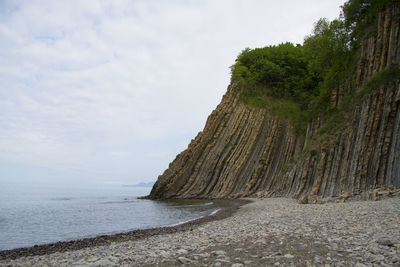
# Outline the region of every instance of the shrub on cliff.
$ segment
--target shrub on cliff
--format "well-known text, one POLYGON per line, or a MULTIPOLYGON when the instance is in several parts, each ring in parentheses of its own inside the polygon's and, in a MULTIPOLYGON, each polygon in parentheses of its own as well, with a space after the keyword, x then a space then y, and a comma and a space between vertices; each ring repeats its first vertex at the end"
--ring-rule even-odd
POLYGON ((349 38, 343 22, 338 20, 330 22, 322 18, 315 26, 314 33, 306 38, 303 45, 294 45, 290 43, 284 43, 279 45, 253 49, 245 49, 240 53, 231 69, 232 73, 232 81, 240 90, 242 101, 251 106, 262 107, 269 107, 274 113, 288 117, 298 130, 303 131, 307 122, 314 114, 326 109, 329 102, 331 91, 343 79, 339 76, 344 73, 343 62, 349 51, 349 38))
POLYGON ((315 24, 313 33, 305 38, 303 45, 294 45, 290 43, 283 43, 279 45, 253 49, 247 48, 240 53, 231 69, 232 74, 231 78, 232 82, 240 93, 242 101, 251 106, 270 108, 275 114, 287 117, 298 130, 304 131, 308 121, 316 117, 333 115, 341 106, 331 105, 332 90, 349 91, 353 86, 359 51, 359 43, 368 36, 367 32, 377 19, 378 13, 388 6, 398 2, 398 0, 350 0, 344 4, 341 17, 330 22, 326 19, 321 19, 315 24))
POLYGON ((300 46, 295 46, 290 43, 285 43, 277 46, 270 46, 262 48, 257 48, 252 50, 248 49, 243 50, 239 55, 235 64, 231 67, 232 73, 232 79, 240 83, 247 88, 242 92, 245 98, 261 96, 268 96, 281 99, 284 98, 291 98, 295 99, 302 98, 302 94, 306 93, 315 86, 315 82, 308 73, 307 67, 308 63, 304 55, 303 50, 300 46))

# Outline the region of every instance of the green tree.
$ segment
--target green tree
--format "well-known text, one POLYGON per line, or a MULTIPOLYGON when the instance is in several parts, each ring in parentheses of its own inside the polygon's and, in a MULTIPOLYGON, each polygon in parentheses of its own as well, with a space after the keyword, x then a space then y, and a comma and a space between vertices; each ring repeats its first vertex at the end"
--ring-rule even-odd
POLYGON ((345 83, 345 80, 351 80, 353 71, 351 69, 354 65, 353 53, 351 50, 351 40, 349 28, 346 25, 345 21, 337 19, 330 22, 326 19, 320 19, 314 26, 313 34, 306 37, 303 45, 305 55, 308 60, 308 69, 310 77, 317 81, 317 85, 314 89, 309 101, 308 106, 310 113, 317 114, 330 108, 329 103, 332 90, 336 89, 345 83))
MULTIPOLYGON (((329 116, 334 117, 334 113, 341 109, 340 113, 350 108, 345 107, 351 105, 351 100, 360 95, 355 90, 351 90, 355 75, 359 51, 359 44, 375 29, 379 12, 391 5, 399 4, 399 0, 349 0, 344 5, 340 18, 332 21, 321 19, 314 25, 314 29, 311 35, 305 37, 303 45, 294 45, 290 43, 283 43, 279 45, 253 49, 247 48, 240 53, 231 69, 232 75, 232 82, 240 93, 241 100, 251 106, 268 107, 275 113, 289 118, 294 126, 301 130, 305 129, 305 123, 317 116, 324 117, 329 122, 329 116), (342 107, 335 107, 330 104, 332 90, 339 89, 348 91, 347 100, 343 102, 342 107)), ((379 78, 376 82, 386 81, 396 79, 398 73, 388 70, 386 74, 379 78)), ((371 90, 362 90, 366 92, 371 90)))
POLYGON ((399 0, 348 0, 343 6, 343 11, 342 15, 346 24, 346 27, 351 31, 352 43, 354 46, 358 46, 365 37, 375 33, 376 27, 376 23, 378 14, 386 8, 395 4, 399 4, 399 0))
POLYGON ((307 63, 301 46, 295 46, 290 43, 286 43, 276 46, 270 46, 262 48, 257 48, 252 50, 248 49, 243 50, 239 55, 235 64, 231 67, 232 75, 232 80, 246 86, 246 90, 248 95, 258 96, 263 95, 279 98, 289 98, 298 97, 301 92, 307 90, 310 82, 307 78, 307 63))

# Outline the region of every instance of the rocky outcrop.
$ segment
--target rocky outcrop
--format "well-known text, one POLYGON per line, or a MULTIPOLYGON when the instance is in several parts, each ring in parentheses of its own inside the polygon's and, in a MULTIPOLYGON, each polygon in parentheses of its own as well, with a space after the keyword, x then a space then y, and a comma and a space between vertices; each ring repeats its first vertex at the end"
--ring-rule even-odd
MULTIPOLYGON (((348 114, 346 127, 330 134, 321 134, 322 127, 327 127, 322 120, 311 122, 305 136, 297 135, 286 119, 272 115, 268 109, 250 108, 239 101, 239 95, 230 85, 221 102, 209 117, 203 130, 191 142, 186 150, 179 154, 166 171, 159 177, 150 194, 149 198, 231 198, 247 196, 288 196, 299 198, 306 196, 316 197, 337 196, 347 193, 353 195, 378 187, 391 185, 400 186, 400 82, 396 81, 376 88, 358 105, 348 114)), ((369 38, 362 45, 356 78, 356 85, 349 90, 360 90, 377 73, 400 62, 400 8, 391 8, 380 14, 377 35, 369 38)), ((346 93, 345 89, 334 91, 332 104, 338 105, 346 93)))
POLYGON ((158 198, 219 198, 249 195, 274 184, 274 179, 264 179, 260 176, 267 176, 277 179, 279 173, 285 164, 300 153, 302 144, 291 131, 287 121, 270 115, 268 111, 261 109, 250 109, 240 102, 230 87, 218 107, 214 110, 207 120, 204 130, 189 144, 188 148, 176 157, 164 174, 160 176, 151 193, 151 197, 158 198))

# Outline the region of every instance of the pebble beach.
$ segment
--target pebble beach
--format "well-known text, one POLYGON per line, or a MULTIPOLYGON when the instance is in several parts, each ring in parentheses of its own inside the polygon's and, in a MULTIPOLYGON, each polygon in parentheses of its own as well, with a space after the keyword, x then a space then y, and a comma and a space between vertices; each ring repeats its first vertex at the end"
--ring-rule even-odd
POLYGON ((0 260, 0 266, 177 266, 181 265, 192 266, 229 266, 233 267, 250 266, 400 266, 400 198, 396 196, 378 201, 353 201, 336 203, 312 204, 299 204, 296 200, 284 198, 251 199, 251 203, 245 204, 230 216, 225 218, 194 224, 180 231, 166 232, 131 240, 78 249, 33 256, 25 256, 14 258, 4 258, 0 260))

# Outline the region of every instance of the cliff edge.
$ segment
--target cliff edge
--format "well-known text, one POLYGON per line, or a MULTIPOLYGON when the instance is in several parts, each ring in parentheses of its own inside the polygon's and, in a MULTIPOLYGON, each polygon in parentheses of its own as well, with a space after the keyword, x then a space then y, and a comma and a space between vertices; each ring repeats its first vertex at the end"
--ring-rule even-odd
POLYGON ((322 197, 338 196, 346 192, 354 195, 379 187, 400 186, 400 83, 398 79, 389 83, 370 83, 376 75, 388 68, 399 68, 400 52, 400 9, 397 4, 378 13, 376 25, 376 33, 361 41, 358 51, 358 58, 355 73, 355 81, 349 89, 333 88, 331 96, 331 105, 338 106, 349 91, 360 92, 367 85, 374 87, 366 95, 345 114, 343 128, 329 131, 330 124, 321 116, 308 122, 305 135, 297 133, 288 119, 283 116, 276 115, 267 108, 252 107, 241 101, 241 93, 235 89, 234 81, 229 87, 221 102, 208 118, 204 129, 190 143, 187 149, 181 152, 158 179, 148 197, 154 199, 181 198, 233 198, 249 196, 287 196, 296 198, 317 196, 322 197))

